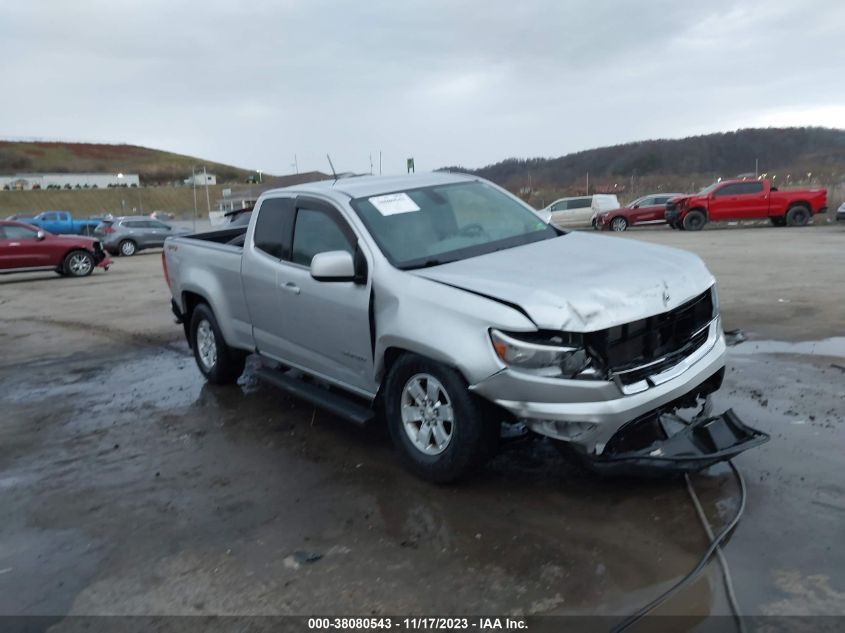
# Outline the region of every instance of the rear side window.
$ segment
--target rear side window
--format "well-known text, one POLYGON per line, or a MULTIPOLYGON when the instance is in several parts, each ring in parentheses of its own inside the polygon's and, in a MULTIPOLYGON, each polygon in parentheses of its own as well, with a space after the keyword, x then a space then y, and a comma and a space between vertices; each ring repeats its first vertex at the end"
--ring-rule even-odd
POLYGON ((271 198, 263 201, 259 207, 254 232, 253 242, 256 248, 278 259, 288 259, 290 255, 290 238, 294 214, 294 198, 271 198))
POLYGON ((591 196, 586 198, 580 198, 570 201, 568 207, 570 209, 590 207, 592 204, 592 200, 591 196))
POLYGON ((121 226, 128 228, 141 228, 146 224, 142 221, 121 221, 121 226))
POLYGON ((309 267, 314 255, 323 252, 342 250, 354 255, 354 242, 350 235, 351 231, 347 226, 341 224, 342 221, 333 214, 321 209, 300 208, 297 212, 293 238, 292 262, 298 264, 309 267))

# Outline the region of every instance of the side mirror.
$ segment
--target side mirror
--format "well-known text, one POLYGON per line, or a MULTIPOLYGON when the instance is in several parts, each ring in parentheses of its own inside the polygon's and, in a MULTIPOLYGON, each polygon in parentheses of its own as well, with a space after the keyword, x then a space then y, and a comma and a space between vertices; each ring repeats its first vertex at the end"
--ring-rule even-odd
POLYGON ((36 234, 36 240, 40 241, 45 239, 46 238, 46 234, 43 230, 39 230, 36 234))
POLYGON ((636 209, 640 207, 640 204, 638 203, 633 205, 632 204, 632 208, 636 209))
POLYGON ((353 255, 346 251, 327 251, 315 255, 312 259, 310 270, 311 275, 315 280, 328 282, 349 281, 356 281, 356 275, 355 266, 353 255))

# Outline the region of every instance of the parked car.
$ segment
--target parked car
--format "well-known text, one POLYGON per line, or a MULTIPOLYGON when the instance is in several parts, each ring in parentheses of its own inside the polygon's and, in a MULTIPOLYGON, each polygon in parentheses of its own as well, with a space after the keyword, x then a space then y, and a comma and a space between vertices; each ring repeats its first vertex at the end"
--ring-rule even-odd
POLYGON ((665 218, 666 204, 670 199, 685 195, 678 193, 659 193, 640 197, 632 201, 623 207, 609 211, 605 211, 597 215, 596 227, 601 230, 625 231, 629 226, 651 224, 665 224, 665 218))
POLYGON ((112 262, 105 253, 100 242, 91 238, 79 236, 57 236, 35 226, 13 221, 0 221, 0 274, 53 270, 61 275, 79 277, 90 275, 96 266, 108 270, 112 262))
POLYGON ((763 440, 728 413, 688 427, 681 433, 719 434, 716 441, 672 442, 687 435, 661 436, 636 447, 627 441, 647 419, 651 425, 659 411, 690 405, 721 386, 726 352, 713 276, 697 256, 675 249, 556 229, 516 197, 479 177, 434 173, 393 177, 368 177, 308 184, 262 193, 248 225, 167 239, 162 259, 177 320, 182 323, 200 371, 211 384, 233 383, 242 374, 247 353, 257 353, 267 364, 257 376, 356 423, 368 423, 382 410, 401 460, 421 477, 440 482, 457 479, 495 452, 503 422, 522 423, 535 432, 562 442, 590 464, 611 467, 630 463, 696 468, 724 459, 763 440), (238 235, 245 235, 243 247, 230 243, 238 235))
POLYGON ((98 220, 86 219, 75 219, 70 212, 62 211, 45 211, 38 214, 31 219, 26 220, 27 223, 40 228, 55 235, 63 234, 76 235, 92 235, 98 223, 98 220))
POLYGON ((666 221, 674 227, 689 230, 701 230, 707 222, 716 221, 763 219, 768 218, 774 226, 802 226, 807 224, 813 215, 827 211, 827 191, 823 189, 779 191, 768 179, 739 179, 716 182, 703 189, 699 193, 676 198, 667 202, 666 221))
POLYGON ((845 203, 842 203, 837 210, 836 216, 836 220, 845 222, 845 203))
POLYGON ((144 216, 122 216, 104 220, 95 228, 94 235, 101 239, 106 250, 114 255, 131 256, 141 250, 163 246, 166 238, 170 236, 190 233, 188 229, 176 228, 157 220, 144 216))
POLYGON ((595 217, 601 212, 620 207, 617 195, 601 194, 596 194, 589 196, 573 197, 559 199, 546 207, 542 212, 550 214, 552 224, 561 227, 591 226, 595 217))

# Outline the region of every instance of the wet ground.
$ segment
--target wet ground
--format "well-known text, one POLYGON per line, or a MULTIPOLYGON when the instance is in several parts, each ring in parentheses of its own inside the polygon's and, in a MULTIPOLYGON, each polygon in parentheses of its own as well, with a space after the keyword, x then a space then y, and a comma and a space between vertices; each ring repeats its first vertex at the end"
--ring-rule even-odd
MULTIPOLYGON (((205 386, 169 313, 158 252, 119 260, 112 270, 82 281, 39 275, 0 278, 0 505, 0 614, 288 614, 506 613, 517 614, 628 613, 685 575, 708 545, 681 481, 600 480, 580 472, 543 440, 510 446, 474 479, 457 486, 435 487, 416 480, 396 466, 386 434, 379 428, 359 429, 255 381, 249 371, 236 388, 205 386)), ((741 296, 746 277, 719 273, 731 251, 722 241, 709 260, 706 243, 695 245, 719 277, 726 327, 743 327, 750 339, 731 349, 726 384, 713 400, 715 412, 732 406, 745 421, 772 434, 771 442, 736 459, 748 485, 748 505, 739 527, 725 547, 740 604, 748 614, 845 614, 845 553, 841 547, 845 517, 845 348, 841 275, 845 268, 844 231, 820 227, 798 231, 745 229, 735 264, 754 256, 759 267, 777 266, 777 241, 790 232, 790 247, 825 257, 828 265, 808 284, 800 271, 787 271, 756 285, 776 284, 773 296, 790 301, 748 311, 766 298, 741 296), (772 336, 792 328, 793 311, 805 301, 808 285, 816 289, 800 337, 772 336)), ((661 609, 661 613, 701 615, 728 611, 718 567, 712 563, 705 575, 661 609)), ((715 529, 732 519, 738 499, 736 482, 726 467, 716 467, 693 480, 715 529)), ((621 237, 674 243, 691 237, 677 232, 637 232, 621 237)))

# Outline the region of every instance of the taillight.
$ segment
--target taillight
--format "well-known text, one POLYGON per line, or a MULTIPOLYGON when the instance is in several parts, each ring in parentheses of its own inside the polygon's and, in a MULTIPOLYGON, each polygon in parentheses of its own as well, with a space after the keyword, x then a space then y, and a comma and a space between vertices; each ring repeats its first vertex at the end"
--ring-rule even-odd
POLYGON ((169 277, 166 258, 164 249, 161 254, 162 260, 163 271, 164 279, 169 287, 169 277))

